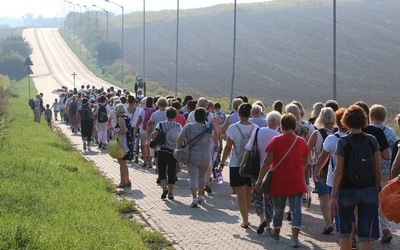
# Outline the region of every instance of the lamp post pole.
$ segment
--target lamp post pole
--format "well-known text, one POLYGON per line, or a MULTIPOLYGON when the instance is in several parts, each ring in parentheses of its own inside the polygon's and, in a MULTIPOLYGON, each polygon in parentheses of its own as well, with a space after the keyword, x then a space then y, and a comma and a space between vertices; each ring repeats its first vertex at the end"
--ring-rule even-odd
POLYGON ((177 0, 177 15, 176 32, 176 64, 175 81, 175 97, 177 97, 178 81, 178 62, 179 44, 179 0, 177 0))
POLYGON ((232 79, 231 85, 230 98, 229 109, 232 109, 233 91, 234 87, 235 73, 235 66, 236 48, 236 12, 237 0, 235 0, 234 3, 234 31, 233 48, 233 62, 232 79))
POLYGON ((146 9, 145 0, 143 0, 143 67, 143 82, 145 82, 146 76, 146 44, 145 45, 146 39, 146 34, 145 17, 146 9))
POLYGON ((96 7, 104 11, 105 13, 106 11, 106 41, 107 45, 106 50, 106 75, 108 75, 108 67, 109 61, 108 63, 109 49, 109 40, 108 29, 109 31, 108 24, 108 20, 109 12, 105 9, 98 6, 94 4, 91 6, 96 7))
POLYGON ((75 5, 71 0, 69 3, 73 4, 73 9, 74 13, 73 18, 73 46, 75 50, 76 36, 76 18, 75 5))
POLYGON ((121 8, 122 12, 122 26, 121 31, 122 35, 121 48, 121 58, 122 68, 121 83, 124 84, 124 7, 114 2, 107 0, 105 0, 105 1, 113 4, 121 8))
POLYGON ((337 88, 336 83, 337 85, 336 78, 336 0, 333 0, 333 100, 336 100, 336 92, 337 88))

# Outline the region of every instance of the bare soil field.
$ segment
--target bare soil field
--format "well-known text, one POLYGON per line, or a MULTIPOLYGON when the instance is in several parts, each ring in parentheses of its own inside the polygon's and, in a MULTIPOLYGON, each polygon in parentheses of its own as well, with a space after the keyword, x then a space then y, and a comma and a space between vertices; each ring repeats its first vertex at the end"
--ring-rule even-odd
MULTIPOLYGON (((332 6, 316 6, 314 7, 297 7, 279 10, 256 10, 238 9, 237 22, 236 65, 234 95, 245 95, 262 100, 268 105, 278 98, 286 103, 296 98, 310 108, 314 102, 332 99, 333 57, 333 15, 332 6)), ((371 1, 357 4, 337 5, 337 100, 342 106, 346 106, 358 100, 365 100, 369 105, 380 103, 387 107, 391 117, 400 112, 400 102, 398 98, 398 82, 400 78, 400 18, 400 1, 371 1)), ((210 96, 229 96, 232 76, 233 26, 233 10, 217 14, 196 15, 180 19, 179 42, 179 89, 185 92, 210 96)), ((171 89, 175 89, 175 54, 176 20, 169 21, 146 24, 146 79, 163 84, 171 89)), ((139 75, 142 70, 142 26, 126 30, 126 60, 139 75)), ((118 39, 120 30, 113 30, 113 38, 118 39)))

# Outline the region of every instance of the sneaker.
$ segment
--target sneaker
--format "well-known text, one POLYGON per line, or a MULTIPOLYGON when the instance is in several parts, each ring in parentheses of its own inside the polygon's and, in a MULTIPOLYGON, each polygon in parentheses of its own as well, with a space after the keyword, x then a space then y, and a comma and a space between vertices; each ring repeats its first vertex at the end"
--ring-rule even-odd
POLYGON ((259 226, 257 230, 257 234, 262 234, 264 231, 267 225, 267 222, 265 221, 263 221, 259 226))
POLYGON ((102 146, 102 142, 101 141, 98 145, 99 150, 102 146))
POLYGON ((165 199, 166 198, 168 193, 168 189, 165 188, 162 193, 161 198, 161 199, 165 199))
POLYGON ((205 191, 208 193, 212 193, 212 191, 210 185, 209 184, 205 186, 205 191))
POLYGON ((87 146, 87 149, 90 153, 91 149, 90 146, 87 146))
POLYGON ((296 248, 300 247, 300 244, 298 240, 294 240, 293 242, 292 240, 291 246, 294 248, 296 248))
POLYGON ((174 196, 171 192, 169 195, 168 193, 168 199, 170 200, 174 200, 174 196))
POLYGON ((191 204, 191 208, 197 208, 198 206, 197 202, 192 202, 191 204))
POLYGON ((138 163, 139 161, 137 156, 135 156, 134 163, 138 163))
POLYGON ((204 196, 199 196, 197 200, 197 203, 200 204, 204 203, 205 199, 204 200, 204 196))
POLYGON ((287 215, 287 221, 291 221, 291 212, 288 212, 287 215))
POLYGON ((86 142, 83 142, 83 150, 86 150, 86 142))
POLYGON ((382 243, 389 243, 391 241, 393 237, 390 231, 388 230, 384 230, 381 240, 382 243))

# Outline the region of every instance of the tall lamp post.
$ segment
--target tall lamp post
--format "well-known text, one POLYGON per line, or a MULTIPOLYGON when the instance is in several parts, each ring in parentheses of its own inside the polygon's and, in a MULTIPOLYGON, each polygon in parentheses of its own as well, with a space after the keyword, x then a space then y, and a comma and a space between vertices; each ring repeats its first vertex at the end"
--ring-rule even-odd
POLYGON ((108 20, 109 12, 105 9, 98 6, 94 4, 91 6, 96 7, 104 11, 105 13, 106 11, 106 41, 107 45, 106 50, 106 75, 108 75, 108 64, 109 64, 108 60, 109 52, 108 54, 109 50, 109 40, 108 29, 109 31, 108 26, 108 20))
POLYGON ((122 36, 121 47, 122 47, 121 51, 121 55, 122 69, 121 83, 124 84, 124 7, 114 2, 107 0, 105 0, 105 1, 113 4, 121 8, 122 12, 122 26, 121 30, 122 36))
POLYGON ((79 4, 75 4, 80 8, 80 22, 79 20, 80 24, 79 41, 80 53, 81 55, 82 51, 82 45, 81 47, 82 36, 82 15, 81 8, 82 6, 78 3, 79 4))
POLYGON ((145 58, 146 52, 146 43, 145 45, 146 39, 146 34, 145 17, 146 9, 145 0, 143 0, 143 67, 143 80, 145 83, 146 71, 146 60, 145 62, 146 56, 145 58))
POLYGON ((175 81, 175 97, 177 97, 178 81, 178 61, 179 43, 179 0, 177 0, 177 15, 176 32, 176 64, 175 81))
POLYGON ((76 18, 75 5, 72 1, 69 1, 69 3, 73 5, 73 13, 74 11, 73 20, 73 45, 75 50, 75 45, 76 41, 75 43, 76 35, 76 20, 75 22, 76 18))
POLYGON ((333 0, 333 100, 336 100, 336 92, 337 88, 336 83, 337 85, 336 78, 336 0, 333 0))
POLYGON ((234 0, 234 30, 233 47, 233 63, 232 78, 230 94, 230 98, 229 109, 232 109, 233 93, 234 88, 235 72, 235 66, 236 48, 236 12, 237 0, 234 0))

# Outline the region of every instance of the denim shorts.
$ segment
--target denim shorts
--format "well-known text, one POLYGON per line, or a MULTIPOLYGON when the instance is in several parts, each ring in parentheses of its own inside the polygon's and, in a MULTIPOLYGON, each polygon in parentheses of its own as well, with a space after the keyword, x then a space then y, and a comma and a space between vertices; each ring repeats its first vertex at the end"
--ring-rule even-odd
POLYGON ((326 184, 326 178, 320 177, 318 178, 318 182, 315 182, 315 185, 318 192, 318 197, 320 197, 324 195, 330 194, 328 187, 326 184))
POLYGON ((370 230, 373 216, 376 212, 378 208, 378 194, 377 190, 375 186, 370 186, 372 187, 367 187, 355 189, 349 189, 347 190, 339 189, 337 198, 338 202, 338 207, 340 226, 340 238, 350 238, 350 234, 352 225, 352 218, 354 210, 357 206, 358 214, 357 228, 358 232, 358 241, 361 242, 370 241, 370 230))

